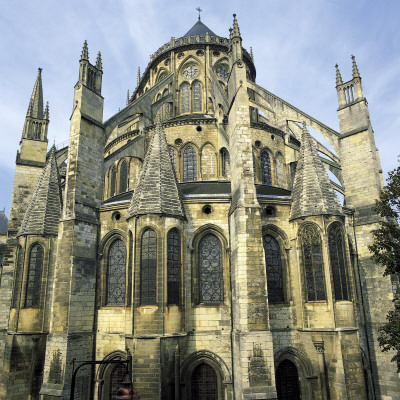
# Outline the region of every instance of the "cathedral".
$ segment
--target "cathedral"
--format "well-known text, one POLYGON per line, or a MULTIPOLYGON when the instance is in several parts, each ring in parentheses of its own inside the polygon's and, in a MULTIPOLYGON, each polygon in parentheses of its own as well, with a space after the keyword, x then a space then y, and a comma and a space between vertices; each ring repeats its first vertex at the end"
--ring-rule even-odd
POLYGON ((44 105, 41 68, 38 73, 28 107, 17 154, 8 232, 1 237, 2 263, 0 278, 0 400, 106 400, 136 398, 143 400, 257 400, 265 399, 366 400, 400 399, 400 380, 390 353, 382 353, 377 341, 378 329, 392 305, 394 283, 390 276, 383 277, 383 267, 372 263, 368 247, 380 220, 373 207, 384 182, 358 66, 352 56, 352 77, 344 81, 336 65, 339 133, 257 84, 253 53, 244 49, 236 14, 228 37, 219 37, 199 19, 185 35, 172 38, 152 54, 143 75, 139 73, 134 94, 128 94, 125 108, 103 121, 102 54, 90 62, 86 40, 79 61, 79 79, 75 85, 68 146, 48 147, 49 105, 44 105), (330 150, 312 136, 314 130, 323 135, 335 151, 330 150), (343 206, 338 200, 337 193, 344 197, 343 206))

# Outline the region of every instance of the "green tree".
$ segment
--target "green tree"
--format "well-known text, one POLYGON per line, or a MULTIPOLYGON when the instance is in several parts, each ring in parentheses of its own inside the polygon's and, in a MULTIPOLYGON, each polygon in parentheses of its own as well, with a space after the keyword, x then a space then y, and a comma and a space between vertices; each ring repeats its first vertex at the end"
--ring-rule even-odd
MULTIPOLYGON (((400 166, 389 173, 387 184, 381 192, 380 197, 376 204, 376 210, 383 219, 380 224, 380 228, 373 231, 374 243, 369 248, 372 253, 372 259, 385 267, 383 276, 390 275, 395 275, 400 277, 400 229, 398 224, 400 213, 400 166)), ((394 299, 394 310, 389 311, 387 318, 387 323, 380 328, 378 340, 383 351, 395 350, 396 353, 392 360, 397 362, 398 372, 400 372, 400 291, 398 287, 394 299)))

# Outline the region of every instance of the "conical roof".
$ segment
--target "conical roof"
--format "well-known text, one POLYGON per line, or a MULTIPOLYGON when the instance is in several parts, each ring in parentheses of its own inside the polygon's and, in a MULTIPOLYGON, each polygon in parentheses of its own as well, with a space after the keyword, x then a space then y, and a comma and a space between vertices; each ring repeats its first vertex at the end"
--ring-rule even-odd
POLYGON ((133 194, 128 212, 128 218, 135 216, 149 214, 160 214, 178 217, 183 217, 185 216, 177 181, 170 156, 167 142, 162 127, 160 119, 157 124, 147 152, 145 158, 136 188, 133 194))
POLYGON ((43 95, 42 82, 41 73, 42 69, 40 67, 38 70, 38 75, 35 83, 30 101, 28 108, 28 115, 34 118, 41 119, 43 119, 43 95))
POLYGON ((5 213, 5 209, 0 211, 0 235, 3 235, 7 233, 8 229, 8 218, 6 214, 5 213))
POLYGON ((183 36, 201 35, 205 35, 207 31, 211 35, 216 36, 215 33, 210 30, 206 25, 201 22, 200 17, 194 26, 183 36))
POLYGON ((61 197, 60 193, 58 169, 55 157, 55 146, 53 146, 49 158, 30 201, 22 223, 17 236, 33 234, 38 235, 57 235, 59 221, 61 214, 61 197))
POLYGON ((290 219, 316 215, 342 215, 341 207, 335 194, 326 171, 319 157, 312 138, 304 125, 299 158, 296 170, 295 178, 292 193, 292 204, 291 208, 290 219))

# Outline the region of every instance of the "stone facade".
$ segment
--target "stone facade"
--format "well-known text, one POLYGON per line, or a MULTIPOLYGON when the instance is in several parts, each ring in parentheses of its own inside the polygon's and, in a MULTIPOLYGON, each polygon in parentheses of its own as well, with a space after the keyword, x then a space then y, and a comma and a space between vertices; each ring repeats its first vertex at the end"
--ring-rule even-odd
POLYGON ((383 268, 371 263, 367 245, 372 242, 371 231, 380 223, 373 206, 384 183, 359 72, 353 57, 353 79, 344 83, 337 68, 336 81, 340 134, 256 84, 253 56, 244 49, 236 16, 228 38, 218 37, 199 20, 182 38, 174 38, 154 53, 125 108, 103 122, 102 63, 100 52, 94 65, 89 62, 88 44, 84 44, 79 67, 79 80, 75 87, 69 146, 47 152, 48 106, 44 109, 40 69, 30 101, 17 158, 8 235, 0 243, 4 255, 0 278, 0 399, 70 399, 73 369, 83 361, 94 363, 82 367, 75 377, 74 399, 112 400, 123 379, 130 378, 141 399, 360 399, 399 399, 400 382, 390 354, 381 352, 377 342, 377 331, 392 303, 392 281, 382 277, 383 268), (338 154, 329 151, 310 135, 307 125, 324 135, 338 154), (340 205, 333 189, 343 193, 346 207, 340 205), (341 185, 331 183, 326 168, 337 177, 341 185))

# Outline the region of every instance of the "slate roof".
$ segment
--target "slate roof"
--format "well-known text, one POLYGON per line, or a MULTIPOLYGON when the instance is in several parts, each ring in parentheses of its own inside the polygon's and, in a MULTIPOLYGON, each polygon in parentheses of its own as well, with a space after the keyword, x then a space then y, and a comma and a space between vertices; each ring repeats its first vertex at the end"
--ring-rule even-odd
POLYGON ((5 213, 5 210, 1 210, 3 211, 0 211, 0 235, 3 235, 7 233, 8 229, 8 218, 5 213))
POLYGON ((305 126, 303 130, 300 151, 292 193, 292 204, 291 208, 290 219, 294 219, 314 215, 342 215, 342 209, 335 194, 326 171, 319 157, 313 141, 305 126))
POLYGON ((61 214, 61 200, 58 170, 55 157, 55 147, 54 145, 45 167, 30 201, 22 223, 17 236, 33 234, 38 235, 57 235, 59 221, 61 214))
POLYGON ((157 124, 147 152, 144 160, 142 168, 136 188, 133 194, 128 212, 128 218, 135 216, 147 214, 160 214, 179 217, 185 217, 184 211, 176 177, 165 136, 162 127, 160 119, 157 124))
POLYGON ((196 22, 196 24, 183 36, 201 35, 205 35, 207 31, 211 35, 216 36, 215 33, 210 30, 207 26, 202 23, 200 19, 196 22))

